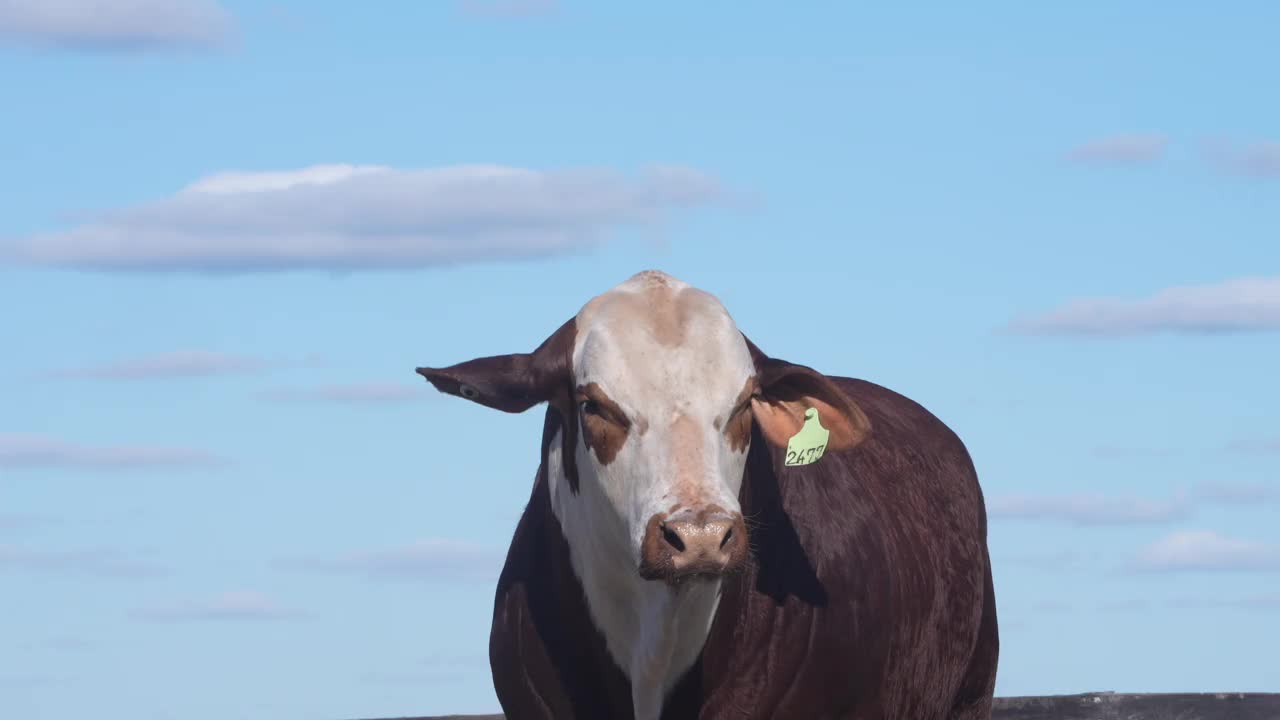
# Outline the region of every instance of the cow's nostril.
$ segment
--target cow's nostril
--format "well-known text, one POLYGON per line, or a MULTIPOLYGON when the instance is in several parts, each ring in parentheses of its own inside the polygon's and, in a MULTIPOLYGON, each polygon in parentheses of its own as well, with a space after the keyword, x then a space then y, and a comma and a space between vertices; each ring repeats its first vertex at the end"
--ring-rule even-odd
POLYGON ((733 529, 734 528, 730 527, 724 536, 719 546, 721 550, 729 543, 733 536, 733 529))
POLYGON ((686 548, 682 538, 673 530, 664 523, 661 527, 663 539, 678 552, 684 552, 686 548))

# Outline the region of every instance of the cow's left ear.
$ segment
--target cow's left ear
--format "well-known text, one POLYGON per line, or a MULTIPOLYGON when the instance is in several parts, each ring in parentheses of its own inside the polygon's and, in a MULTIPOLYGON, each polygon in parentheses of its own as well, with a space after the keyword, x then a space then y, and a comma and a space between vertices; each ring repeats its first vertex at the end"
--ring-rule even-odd
POLYGON ((821 425, 829 431, 827 450, 837 451, 850 449, 862 443, 870 433, 871 423, 860 407, 830 379, 812 368, 765 356, 748 340, 757 368, 758 391, 752 402, 753 414, 766 440, 776 447, 787 448, 789 440, 804 427, 806 410, 816 408, 821 425))
POLYGON ((540 403, 554 400, 558 394, 566 393, 570 382, 573 345, 576 337, 576 322, 571 318, 532 352, 478 358, 444 368, 419 367, 415 371, 428 380, 439 391, 464 398, 485 406, 511 413, 520 413, 540 403))

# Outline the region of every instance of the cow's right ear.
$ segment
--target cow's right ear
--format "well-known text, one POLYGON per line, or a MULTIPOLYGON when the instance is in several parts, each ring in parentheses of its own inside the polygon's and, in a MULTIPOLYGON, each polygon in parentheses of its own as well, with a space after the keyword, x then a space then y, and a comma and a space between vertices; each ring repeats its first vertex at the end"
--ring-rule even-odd
POLYGON ((576 335, 576 322, 571 318, 532 352, 479 358, 443 368, 420 367, 415 370, 441 392, 458 396, 489 407, 511 413, 520 413, 540 403, 553 400, 558 393, 566 391, 570 384, 573 345, 576 335))

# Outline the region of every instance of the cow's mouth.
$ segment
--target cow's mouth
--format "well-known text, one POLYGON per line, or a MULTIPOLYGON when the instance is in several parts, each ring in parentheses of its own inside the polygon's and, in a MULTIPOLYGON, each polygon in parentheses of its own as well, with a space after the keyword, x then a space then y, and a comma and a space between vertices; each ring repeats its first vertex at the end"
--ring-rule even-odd
POLYGON ((675 574, 666 572, 658 573, 642 570, 640 574, 643 579, 653 581, 661 581, 669 587, 676 589, 710 584, 725 577, 724 573, 703 572, 680 574, 675 574))
POLYGON ((710 557, 701 557, 693 559, 665 554, 643 557, 638 569, 639 574, 644 580, 662 581, 672 586, 694 583, 706 583, 721 579, 736 572, 741 564, 741 559, 736 554, 718 553, 710 557))
POLYGON ((675 587, 680 587, 690 585, 709 584, 725 577, 725 573, 703 572, 695 572, 686 574, 673 576, 667 580, 668 585, 675 587))

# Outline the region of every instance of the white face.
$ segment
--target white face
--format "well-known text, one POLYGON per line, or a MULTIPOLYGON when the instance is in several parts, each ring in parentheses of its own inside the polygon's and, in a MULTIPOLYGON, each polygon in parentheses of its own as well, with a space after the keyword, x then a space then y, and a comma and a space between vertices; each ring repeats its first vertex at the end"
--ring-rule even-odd
POLYGON ((684 517, 714 506, 728 515, 740 515, 738 496, 745 466, 750 414, 750 387, 756 371, 746 342, 723 306, 712 296, 657 272, 638 276, 591 301, 577 317, 578 334, 573 356, 573 374, 579 390, 577 411, 582 425, 577 451, 577 465, 582 483, 593 483, 624 529, 637 562, 640 558, 647 528, 654 517, 684 517))

